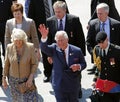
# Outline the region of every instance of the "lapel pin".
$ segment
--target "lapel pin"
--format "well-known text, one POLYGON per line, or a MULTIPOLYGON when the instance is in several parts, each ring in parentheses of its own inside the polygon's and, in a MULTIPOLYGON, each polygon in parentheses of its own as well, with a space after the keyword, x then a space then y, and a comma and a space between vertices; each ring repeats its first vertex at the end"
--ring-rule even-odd
POLYGON ((114 28, 111 29, 114 30, 114 28))
POLYGON ((69 36, 73 37, 73 32, 70 32, 71 35, 69 36))
POLYGON ((71 56, 74 54, 72 53, 68 54, 71 56))

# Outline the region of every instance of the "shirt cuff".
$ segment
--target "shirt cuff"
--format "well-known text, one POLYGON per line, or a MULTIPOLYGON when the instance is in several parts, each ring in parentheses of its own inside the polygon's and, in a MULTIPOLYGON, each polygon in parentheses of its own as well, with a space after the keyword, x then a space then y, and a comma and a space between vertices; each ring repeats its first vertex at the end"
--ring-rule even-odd
POLYGON ((45 39, 41 38, 41 40, 43 43, 47 41, 48 37, 44 38, 45 39))

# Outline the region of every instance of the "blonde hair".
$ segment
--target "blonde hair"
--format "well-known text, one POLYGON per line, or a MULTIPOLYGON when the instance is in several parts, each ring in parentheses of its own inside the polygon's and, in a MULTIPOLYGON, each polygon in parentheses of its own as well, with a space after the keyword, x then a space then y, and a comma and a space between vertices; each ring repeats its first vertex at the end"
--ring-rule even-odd
POLYGON ((26 34, 23 30, 15 28, 12 30, 11 41, 12 42, 14 42, 16 40, 22 40, 25 44, 27 41, 27 35, 26 34))
POLYGON ((13 3, 11 7, 12 14, 14 12, 20 11, 23 15, 23 5, 20 3, 13 3))

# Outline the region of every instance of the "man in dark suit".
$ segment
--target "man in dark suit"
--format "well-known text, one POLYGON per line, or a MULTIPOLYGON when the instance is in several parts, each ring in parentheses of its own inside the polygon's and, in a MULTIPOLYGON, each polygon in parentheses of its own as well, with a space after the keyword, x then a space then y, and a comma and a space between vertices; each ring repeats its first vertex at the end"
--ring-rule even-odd
MULTIPOLYGON (((44 0, 30 0, 30 2, 28 10, 28 17, 33 19, 35 21, 36 27, 37 28, 38 28, 40 24, 46 24, 46 18, 47 20, 45 10, 44 0)), ((51 0, 52 5, 55 3, 53 2, 60 1, 66 1, 64 0, 51 0)), ((38 31, 38 35, 40 40, 41 36, 40 38, 41 35, 39 33, 41 32, 38 31)))
MULTIPOLYGON (((0 40, 2 47, 2 51, 4 57, 5 54, 4 40, 5 28, 6 21, 12 17, 11 9, 12 1, 14 0, 0 0, 0 13, 1 11, 0 16, 0 40)), ((2 65, 1 54, 0 55, 0 86, 2 83, 2 65)), ((1 50, 0 52, 1 53, 1 50)))
MULTIPOLYGON (((96 8, 98 18, 94 19, 89 22, 89 27, 86 40, 87 48, 87 49, 90 54, 92 59, 92 54, 94 46, 97 44, 95 40, 96 34, 100 31, 101 31, 102 24, 104 23, 105 25, 104 24, 104 29, 108 36, 110 42, 114 43, 115 44, 120 45, 120 22, 116 20, 111 18, 108 16, 109 12, 109 7, 108 5, 104 3, 100 3, 97 7, 97 10, 96 8)), ((94 69, 92 73, 94 73, 94 70, 96 69, 94 69)))
POLYGON ((109 17, 113 18, 120 21, 120 17, 118 12, 115 6, 115 4, 114 0, 91 0, 91 19, 93 19, 97 18, 96 7, 99 3, 104 3, 108 4, 109 8, 110 8, 109 17))
POLYGON ((40 25, 39 31, 40 31, 42 36, 41 43, 41 50, 49 56, 53 58, 53 63, 52 80, 52 84, 55 94, 55 95, 57 102, 78 102, 78 98, 79 86, 80 86, 79 84, 81 71, 86 67, 86 64, 83 53, 82 53, 81 49, 72 45, 68 44, 68 40, 69 40, 67 33, 64 31, 57 31, 55 37, 55 41, 57 42, 50 45, 47 44, 48 32, 49 32, 45 25, 40 25))
MULTIPOLYGON (((58 1, 54 3, 53 7, 55 14, 55 15, 47 19, 47 27, 49 28, 48 43, 49 44, 51 44, 56 41, 54 39, 56 33, 58 30, 63 30, 67 32, 69 39, 69 43, 78 47, 81 48, 82 51, 85 57, 86 53, 85 48, 85 39, 84 34, 81 23, 80 22, 79 17, 75 16, 76 15, 67 14, 66 11, 66 7, 67 7, 65 2, 59 1, 58 1), (61 28, 61 24, 60 22, 62 19, 62 29, 61 28)), ((82 91, 80 90, 79 98, 83 97, 82 96, 82 91)))
MULTIPOLYGON (((28 13, 28 17, 33 19, 35 22, 36 26, 39 39, 40 40, 41 39, 41 35, 39 31, 38 30, 39 25, 42 24, 46 24, 46 18, 47 20, 46 15, 44 0, 30 0, 29 10, 28 13)), ((44 74, 45 76, 43 80, 45 82, 49 82, 50 80, 51 73, 52 69, 52 65, 48 62, 47 58, 48 56, 42 52, 43 63, 44 69, 44 74)), ((47 0, 50 2, 51 1, 52 4, 50 5, 53 5, 54 1, 55 2, 60 0, 47 0)), ((64 1, 66 0, 62 0, 60 1, 64 1)), ((50 7, 52 8, 54 7, 50 7)), ((68 10, 67 11, 68 13, 68 10)))
POLYGON ((62 23, 63 29, 60 29, 66 31, 68 35, 69 39, 69 43, 81 48, 82 51, 84 55, 86 54, 85 49, 85 40, 83 31, 82 26, 80 22, 79 17, 75 16, 76 15, 67 14, 66 11, 66 6, 65 2, 60 1, 56 1, 58 2, 55 2, 53 6, 55 14, 55 16, 53 16, 47 19, 47 26, 49 29, 48 43, 50 44, 54 42, 55 42, 54 37, 56 32, 59 30, 60 26, 60 20, 62 20, 62 23))
POLYGON ((99 77, 96 82, 96 86, 95 86, 100 92, 102 96, 100 96, 100 102, 119 102, 120 100, 120 73, 119 75, 120 71, 120 46, 115 45, 109 42, 109 39, 106 33, 102 31, 100 33, 99 31, 97 35, 96 36, 96 40, 97 44, 94 49, 95 51, 94 50, 94 55, 98 55, 97 56, 98 59, 98 56, 101 61, 102 62, 98 63, 95 61, 96 59, 93 60, 97 63, 95 64, 100 64, 99 70, 99 74, 98 78, 99 77), (107 91, 106 89, 107 87, 107 91), (102 89, 102 93, 101 91, 102 89), (112 85, 113 84, 115 85, 112 85))

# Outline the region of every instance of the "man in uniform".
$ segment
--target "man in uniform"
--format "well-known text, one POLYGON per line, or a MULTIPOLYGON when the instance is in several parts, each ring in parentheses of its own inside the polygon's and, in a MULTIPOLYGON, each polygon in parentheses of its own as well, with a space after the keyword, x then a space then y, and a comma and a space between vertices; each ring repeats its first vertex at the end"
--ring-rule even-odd
POLYGON ((97 80, 97 82, 94 78, 94 81, 96 81, 96 86, 95 84, 96 89, 98 89, 99 90, 101 94, 100 98, 100 102, 119 102, 120 100, 120 46, 116 45, 113 44, 109 42, 107 34, 104 32, 103 31, 99 32, 96 36, 96 42, 99 44, 95 46, 93 55, 97 55, 97 59, 99 56, 99 62, 95 59, 94 58, 94 63, 97 65, 99 74, 95 74, 98 75, 99 75, 99 80, 96 76, 97 80))
MULTIPOLYGON (((96 35, 98 32, 103 30, 107 33, 109 41, 112 43, 119 45, 120 45, 120 22, 108 16, 109 15, 110 7, 105 3, 99 3, 101 4, 97 5, 96 10, 98 18, 94 19, 89 22, 89 27, 86 40, 87 48, 87 49, 91 56, 91 60, 92 58, 92 55, 93 49, 97 43, 96 43, 95 39, 96 35)), ((96 68, 97 67, 94 67, 90 70, 92 71, 88 74, 93 74, 96 68)), ((94 60, 90 61, 92 62, 94 60)))

